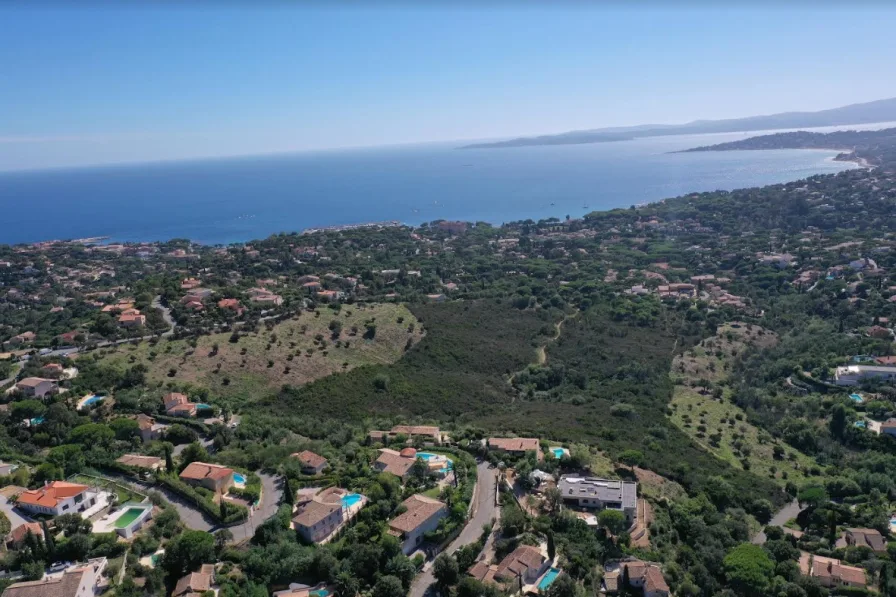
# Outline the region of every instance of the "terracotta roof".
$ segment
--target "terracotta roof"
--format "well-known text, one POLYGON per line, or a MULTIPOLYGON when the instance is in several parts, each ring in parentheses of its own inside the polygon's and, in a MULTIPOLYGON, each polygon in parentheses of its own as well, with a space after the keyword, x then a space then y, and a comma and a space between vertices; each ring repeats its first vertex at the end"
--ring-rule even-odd
POLYGON ((190 413, 196 410, 196 405, 192 403, 188 403, 184 404, 178 404, 171 407, 167 409, 166 413, 179 413, 183 412, 186 413, 190 413))
POLYGON ((146 415, 141 413, 142 414, 137 415, 136 420, 140 429, 145 430, 151 429, 155 423, 155 419, 146 415))
POLYGON ((181 393, 170 393, 161 398, 164 404, 166 409, 173 407, 174 405, 185 404, 188 402, 188 397, 181 393))
POLYGON ((446 512, 447 508, 444 503, 434 499, 419 494, 408 497, 402 504, 407 510, 388 523, 391 529, 402 532, 409 532, 414 530, 431 518, 432 516, 441 511, 446 512))
POLYGON ((390 473, 402 478, 405 477, 417 459, 413 458, 406 458, 401 456, 400 453, 390 449, 380 449, 380 454, 376 461, 382 471, 390 473))
POLYGON ((172 597, 183 597, 193 593, 200 594, 210 589, 212 582, 211 574, 204 572, 193 572, 181 578, 178 582, 172 594, 172 597))
POLYGON ((22 542, 26 537, 28 532, 31 532, 33 535, 43 537, 43 529, 40 523, 36 522, 28 522, 30 523, 25 523, 13 529, 8 538, 17 544, 22 542))
POLYGON ((546 559, 538 549, 532 546, 524 545, 519 547, 501 561, 496 572, 495 577, 503 579, 512 579, 523 573, 529 568, 538 569, 543 565, 546 559))
POLYGON ((300 526, 311 527, 320 522, 335 512, 341 510, 341 504, 327 504, 312 500, 304 508, 292 521, 300 526))
POLYGON ((857 546, 866 546, 877 552, 881 552, 886 551, 886 542, 880 532, 874 529, 862 528, 848 528, 845 535, 857 546))
POLYGON ((227 477, 235 472, 231 469, 220 465, 198 462, 193 462, 188 465, 180 474, 181 479, 202 480, 208 478, 217 480, 227 477))
POLYGON ((498 566, 490 565, 483 561, 476 562, 469 570, 467 574, 484 583, 496 583, 495 578, 498 566))
POLYGON ((418 435, 423 435, 435 437, 435 436, 439 435, 440 431, 439 427, 434 426, 416 425, 397 425, 392 428, 391 433, 395 434, 418 435))
POLYGON ((305 466, 316 468, 327 464, 327 459, 317 454, 307 450, 297 453, 290 455, 297 459, 305 466))
POLYGON ((85 570, 79 569, 72 571, 66 571, 61 577, 47 578, 43 580, 18 583, 9 586, 3 593, 3 597, 76 597, 78 588, 85 570))
POLYGON ((60 500, 75 496, 87 490, 89 486, 80 484, 71 483, 64 481, 55 481, 43 487, 35 490, 30 490, 23 492, 19 495, 18 501, 20 504, 40 506, 51 508, 55 508, 60 500))
POLYGON ((488 447, 495 448, 511 452, 530 451, 538 451, 540 446, 538 438, 488 438, 488 447))
POLYGON ((645 593, 659 591, 669 592, 669 588, 661 571, 657 566, 647 566, 644 585, 645 593))
POLYGON ((21 380, 16 384, 19 386, 35 388, 42 383, 45 382, 56 383, 52 380, 43 378, 33 377, 29 377, 21 380))
POLYGON ((149 468, 149 469, 158 467, 162 462, 161 458, 157 457, 133 454, 126 454, 117 459, 116 462, 128 466, 143 468, 149 468))
POLYGON ((237 299, 233 298, 223 299, 219 300, 217 304, 219 308, 223 308, 236 309, 240 308, 240 303, 237 299))

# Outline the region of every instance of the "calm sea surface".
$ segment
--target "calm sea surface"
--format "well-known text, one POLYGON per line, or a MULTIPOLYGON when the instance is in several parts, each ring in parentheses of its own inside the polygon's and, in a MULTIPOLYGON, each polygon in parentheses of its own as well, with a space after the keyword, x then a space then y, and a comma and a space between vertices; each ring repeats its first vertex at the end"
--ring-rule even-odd
POLYGON ((458 150, 447 144, 293 154, 274 156, 0 174, 0 244, 103 235, 116 240, 150 241, 184 237, 208 244, 239 242, 312 227, 389 220, 414 224, 443 218, 497 223, 529 218, 580 216, 589 211, 628 206, 696 191, 743 188, 790 181, 821 173, 834 173, 855 165, 830 161, 837 152, 792 150, 673 154, 669 151, 743 138, 745 133, 647 138, 625 142, 502 149, 458 150))

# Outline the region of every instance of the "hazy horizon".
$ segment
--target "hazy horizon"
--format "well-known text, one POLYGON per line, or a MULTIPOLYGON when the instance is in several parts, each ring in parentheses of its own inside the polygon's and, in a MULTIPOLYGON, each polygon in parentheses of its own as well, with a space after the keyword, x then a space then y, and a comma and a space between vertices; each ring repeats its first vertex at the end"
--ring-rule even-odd
POLYGON ((0 54, 16 57, 5 62, 5 87, 0 103, 0 171, 47 169, 500 139, 588 129, 724 119, 794 111, 815 111, 896 96, 896 80, 881 76, 896 48, 892 31, 894 8, 864 6, 811 12, 762 6, 757 8, 661 10, 651 6, 592 8, 576 4, 547 7, 463 6, 310 7, 305 5, 253 8, 166 4, 123 7, 97 3, 92 9, 17 5, 0 7, 0 54))

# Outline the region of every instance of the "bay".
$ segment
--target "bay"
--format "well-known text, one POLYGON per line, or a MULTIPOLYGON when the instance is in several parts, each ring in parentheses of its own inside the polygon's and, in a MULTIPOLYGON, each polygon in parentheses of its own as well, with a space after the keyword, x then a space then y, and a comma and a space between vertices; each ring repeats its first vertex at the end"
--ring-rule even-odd
POLYGON ((108 235, 114 241, 150 241, 184 238, 207 244, 243 242, 277 233, 315 227, 392 220, 413 224, 439 219, 502 222, 525 219, 579 217, 590 211, 625 207, 697 191, 728 190, 785 182, 855 167, 852 163, 832 161, 837 151, 794 150, 670 153, 678 150, 754 136, 746 133, 658 137, 597 144, 470 150, 457 150, 457 143, 300 153, 236 158, 7 173, 0 174, 0 243, 10 244, 108 235))

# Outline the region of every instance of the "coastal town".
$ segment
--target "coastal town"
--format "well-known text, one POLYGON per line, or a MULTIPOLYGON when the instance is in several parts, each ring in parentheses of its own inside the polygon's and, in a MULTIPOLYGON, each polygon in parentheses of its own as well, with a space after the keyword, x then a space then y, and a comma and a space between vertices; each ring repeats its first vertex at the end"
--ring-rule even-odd
POLYGON ((3 597, 111 595, 356 597, 453 597, 629 595, 863 595, 888 590, 896 529, 896 389, 896 240, 891 229, 896 180, 891 170, 877 166, 758 189, 692 194, 634 208, 500 225, 441 220, 415 227, 392 223, 313 230, 226 246, 92 239, 0 246, 0 524, 4 537, 3 597))

